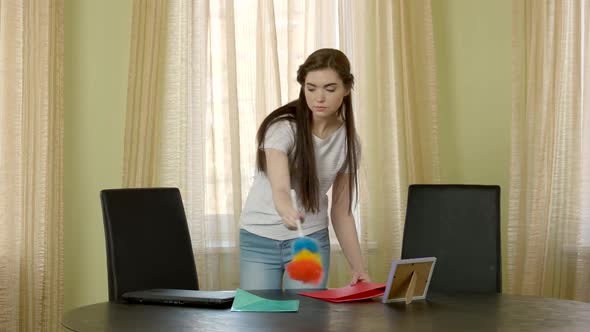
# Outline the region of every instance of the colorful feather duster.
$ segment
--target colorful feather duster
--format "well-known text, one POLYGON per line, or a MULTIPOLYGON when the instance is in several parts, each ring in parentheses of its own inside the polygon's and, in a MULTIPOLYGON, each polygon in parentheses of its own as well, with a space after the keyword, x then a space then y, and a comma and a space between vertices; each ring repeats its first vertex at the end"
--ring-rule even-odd
MULTIPOLYGON (((297 220, 297 227, 299 234, 299 238, 293 243, 293 259, 287 266, 287 271, 291 279, 297 280, 305 283, 318 284, 321 282, 323 275, 323 268, 319 251, 319 246, 316 240, 309 237, 305 237, 303 234, 300 220, 297 220)), ((295 191, 291 189, 291 198, 293 206, 296 208, 296 200, 295 191)))

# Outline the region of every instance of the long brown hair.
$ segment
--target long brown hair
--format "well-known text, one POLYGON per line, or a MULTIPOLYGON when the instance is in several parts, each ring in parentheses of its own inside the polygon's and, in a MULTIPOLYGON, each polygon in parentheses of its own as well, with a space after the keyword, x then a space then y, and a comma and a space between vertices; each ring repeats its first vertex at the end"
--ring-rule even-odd
MULTIPOLYGON (((264 149, 264 138, 269 127, 279 121, 290 121, 296 124, 296 132, 294 157, 289 166, 292 178, 297 182, 299 190, 299 198, 305 210, 315 213, 319 212, 319 184, 316 166, 314 148, 311 130, 312 114, 306 102, 304 91, 304 85, 307 74, 312 71, 331 69, 335 71, 343 82, 346 89, 352 90, 354 83, 354 78, 350 71, 350 64, 345 54, 338 50, 325 48, 316 51, 310 55, 297 71, 297 80, 301 86, 298 99, 278 108, 267 116, 263 121, 257 133, 258 150, 256 160, 257 168, 266 174, 267 167, 264 149)), ((350 92, 344 98, 341 106, 337 113, 343 121, 345 126, 347 147, 345 164, 351 174, 351 181, 349 181, 349 214, 352 209, 353 193, 357 183, 357 170, 358 166, 356 133, 351 96, 350 92)))

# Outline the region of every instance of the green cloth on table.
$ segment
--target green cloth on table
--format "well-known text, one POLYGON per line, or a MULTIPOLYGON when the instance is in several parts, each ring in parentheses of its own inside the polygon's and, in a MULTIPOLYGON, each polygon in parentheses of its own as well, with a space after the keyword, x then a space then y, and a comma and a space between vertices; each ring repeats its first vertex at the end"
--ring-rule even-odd
POLYGON ((231 311, 238 312, 297 312, 299 308, 299 300, 272 300, 260 297, 238 288, 232 306, 231 311))

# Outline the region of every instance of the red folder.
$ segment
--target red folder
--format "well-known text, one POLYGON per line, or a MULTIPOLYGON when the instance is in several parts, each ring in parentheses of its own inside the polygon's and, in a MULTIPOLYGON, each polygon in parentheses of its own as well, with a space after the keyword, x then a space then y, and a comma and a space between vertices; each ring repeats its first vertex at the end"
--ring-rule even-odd
POLYGON ((297 294, 301 295, 335 303, 356 301, 369 299, 383 295, 386 287, 386 283, 374 283, 360 282, 355 285, 332 289, 318 291, 302 292, 297 294))

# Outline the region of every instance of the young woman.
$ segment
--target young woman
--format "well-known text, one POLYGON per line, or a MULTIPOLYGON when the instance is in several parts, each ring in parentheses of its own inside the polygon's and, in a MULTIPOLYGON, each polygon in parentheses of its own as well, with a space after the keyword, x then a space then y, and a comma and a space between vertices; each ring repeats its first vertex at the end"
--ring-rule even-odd
POLYGON ((352 211, 352 194, 357 182, 357 173, 360 148, 355 128, 350 93, 354 83, 349 61, 342 51, 334 49, 320 49, 311 54, 298 69, 297 80, 301 85, 299 98, 270 113, 258 129, 257 171, 240 219, 240 287, 244 289, 326 288, 330 257, 330 247, 328 229, 328 190, 332 186, 332 206, 330 215, 335 233, 352 270, 352 284, 370 280, 365 270, 352 211), (297 219, 301 220, 303 233, 319 242, 324 275, 320 284, 315 287, 292 279, 285 273, 285 268, 292 258, 292 245, 299 235, 296 229, 297 219), (290 197, 290 189, 295 189, 297 195, 296 210, 290 197))

